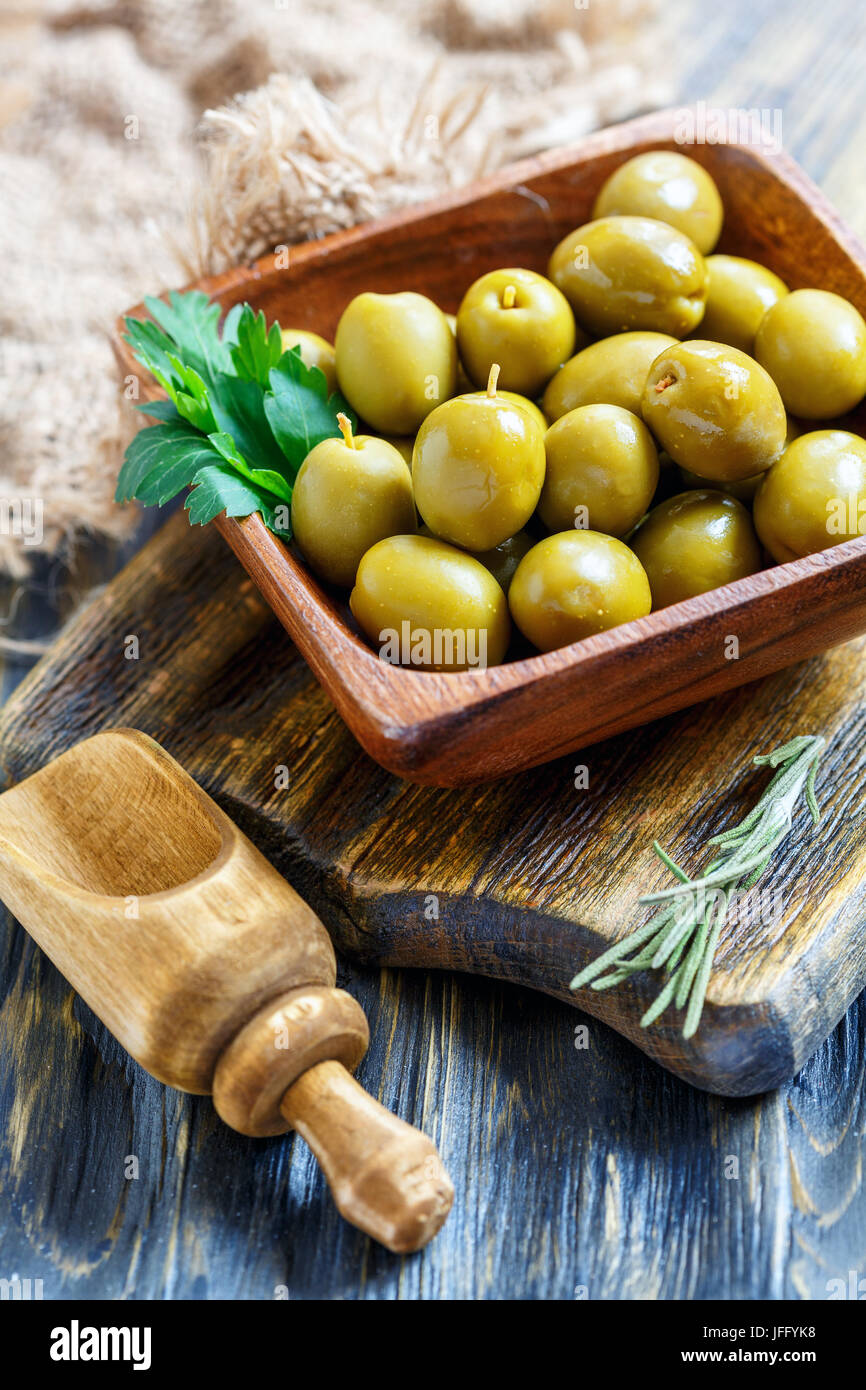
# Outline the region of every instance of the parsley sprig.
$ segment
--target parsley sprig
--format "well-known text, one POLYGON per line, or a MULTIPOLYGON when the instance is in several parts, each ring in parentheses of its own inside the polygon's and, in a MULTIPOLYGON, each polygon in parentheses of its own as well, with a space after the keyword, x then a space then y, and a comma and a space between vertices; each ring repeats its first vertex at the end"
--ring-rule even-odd
POLYGON ((135 357, 165 391, 167 399, 137 407, 156 422, 138 433, 127 449, 117 483, 116 500, 162 506, 187 488, 191 489, 185 504, 191 524, 204 524, 224 512, 233 517, 260 512, 268 528, 282 537, 290 537, 290 507, 293 482, 306 455, 320 440, 339 436, 338 413, 358 422, 340 392, 330 393, 321 369, 305 365, 296 346, 283 352, 280 328, 245 304, 232 307, 219 331, 220 307, 199 291, 170 294, 169 299, 147 298, 150 320, 125 319, 126 337, 135 357))

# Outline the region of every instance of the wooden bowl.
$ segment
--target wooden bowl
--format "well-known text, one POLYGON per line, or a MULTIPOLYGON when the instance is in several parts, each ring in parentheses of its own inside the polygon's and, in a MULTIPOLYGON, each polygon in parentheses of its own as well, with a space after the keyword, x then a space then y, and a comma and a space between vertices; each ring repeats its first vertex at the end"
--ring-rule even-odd
MULTIPOLYGON (((449 786, 495 778, 544 762, 773 672, 866 631, 866 536, 768 570, 555 651, 487 669, 441 674, 398 668, 381 660, 352 627, 343 607, 255 514, 243 520, 217 519, 217 524, 366 751, 388 770, 414 781, 449 786), (730 660, 730 636, 739 638, 739 658, 730 660)), ((675 136, 684 113, 670 110, 601 131, 574 148, 548 152, 428 205, 291 249, 289 268, 277 268, 274 256, 196 283, 226 309, 245 300, 285 326, 308 328, 332 339, 343 307, 361 290, 424 292, 448 311, 455 311, 466 288, 481 273, 508 264, 544 271, 555 243, 590 216, 593 199, 603 181, 625 158, 651 148, 681 148, 675 136)), ((793 288, 816 286, 842 294, 866 316, 866 251, 793 160, 736 141, 688 146, 688 153, 712 173, 725 203, 726 223, 718 249, 756 259, 776 271, 793 288)), ((124 373, 140 373, 117 324, 114 347, 124 373)), ((863 408, 846 424, 866 434, 863 408)), ((147 316, 141 304, 129 313, 147 316)))

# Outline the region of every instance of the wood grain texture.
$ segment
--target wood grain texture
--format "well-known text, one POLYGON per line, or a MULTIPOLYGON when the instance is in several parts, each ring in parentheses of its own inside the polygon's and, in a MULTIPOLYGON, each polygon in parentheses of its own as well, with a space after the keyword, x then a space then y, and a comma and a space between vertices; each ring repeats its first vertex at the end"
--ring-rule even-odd
POLYGON ((313 912, 246 838, 164 751, 133 730, 116 730, 83 742, 0 796, 0 897, 134 1058, 164 1083, 195 1093, 210 1094, 216 1062, 232 1038, 261 1008, 283 993, 305 985, 334 985, 335 967, 332 943, 313 912))
POLYGON ((577 778, 574 758, 553 763, 544 773, 457 791, 418 787, 392 778, 363 754, 225 551, 213 529, 192 532, 178 513, 77 621, 7 704, 0 721, 0 755, 7 778, 16 782, 61 750, 104 725, 141 727, 166 746, 243 827, 322 915, 340 951, 368 963, 458 969, 523 983, 589 1009, 694 1085, 729 1095, 749 1095, 787 1081, 828 1033, 866 982, 866 940, 860 926, 866 906, 866 793, 852 769, 860 756, 866 711, 862 640, 726 697, 585 751, 577 778), (762 889, 724 926, 700 1031, 686 1044, 679 1034, 683 1016, 672 1011, 650 1030, 638 1023, 659 982, 650 974, 614 991, 569 993, 573 973, 647 916, 638 897, 670 884, 650 847, 654 835, 685 865, 701 865, 705 839, 749 810, 766 778, 749 767, 750 758, 801 732, 821 732, 829 741, 820 783, 825 819, 814 833, 804 809, 762 889), (225 744, 219 712, 239 698, 237 733, 225 744), (115 630, 118 614, 138 641, 139 659, 129 660, 115 630))
POLYGON ((139 731, 116 728, 81 742, 0 797, 0 897, 132 1057, 164 1084, 192 1093, 213 1094, 219 1115, 246 1134, 273 1135, 297 1127, 319 1158, 341 1214, 395 1252, 416 1251, 437 1233, 451 1206, 454 1191, 431 1141, 368 1097, 349 1074, 365 1053, 368 1035, 364 1014, 346 993, 334 989, 336 962, 327 932, 315 914, 209 797, 161 747, 139 731))
MULTIPOLYGON (((352 621, 342 597, 321 586, 296 552, 270 533, 256 513, 243 520, 220 517, 218 525, 368 753, 393 772, 423 783, 461 785, 517 771, 606 738, 804 659, 866 630, 866 537, 778 566, 561 649, 483 670, 441 674, 397 668, 377 658, 352 621), (731 634, 739 640, 739 660, 728 660, 726 641, 731 634)), ((626 158, 652 148, 682 148, 683 111, 654 114, 593 135, 574 149, 548 152, 430 204, 293 249, 287 269, 274 256, 196 283, 226 309, 246 299, 270 319, 332 337, 344 305, 360 291, 420 290, 454 311, 473 278, 505 263, 545 271, 551 251, 561 238, 590 217, 593 200, 606 176, 626 158)), ((766 263, 793 288, 816 285, 842 294, 866 313, 866 251, 815 186, 786 155, 737 143, 738 131, 728 129, 728 143, 689 144, 688 151, 708 168, 722 192, 726 218, 719 249, 766 263)), ((121 321, 113 341, 124 378, 142 372, 121 334, 121 321)), ((866 407, 849 422, 860 432, 866 431, 866 407)), ((143 396, 158 394, 153 380, 142 381, 143 396)))
MULTIPOLYGON (((731 1101, 696 1091, 659 1068, 616 1033, 559 1002, 515 987, 468 976, 340 964, 341 980, 366 1007, 373 1037, 358 1077, 385 1103, 435 1136, 458 1187, 454 1211, 439 1238, 419 1257, 404 1261, 378 1249, 339 1220, 308 1148, 294 1139, 246 1140, 219 1123, 208 1100, 169 1093, 133 1064, 22 931, 9 923, 0 938, 0 1187, 3 1203, 0 1273, 43 1278, 45 1295, 96 1298, 574 1299, 673 1299, 828 1298, 830 1280, 866 1275, 866 995, 790 1085, 755 1101, 731 1101), (137 1181, 123 1176, 130 1152, 140 1160, 137 1181), (575 1048, 580 1025, 587 1027, 586 1048, 575 1048)), ((861 233, 865 232, 863 12, 846 1, 731 0, 724 6, 673 0, 671 56, 682 68, 681 99, 782 108, 786 144, 861 233)), ((250 793, 231 778, 232 740, 267 723, 258 686, 245 690, 243 673, 253 653, 257 672, 283 650, 283 637, 249 593, 250 633, 234 654, 226 642, 224 681, 188 660, 181 671, 239 819, 250 793)), ((326 701, 314 690, 305 733, 291 745, 304 780, 317 742, 327 752, 326 701)), ((355 765, 348 759, 339 769, 334 811, 348 815, 355 765)), ((290 843, 277 831, 268 841, 296 865, 303 859, 306 827, 290 843)), ((183 758, 191 751, 185 729, 175 729, 173 747, 183 758)), ((270 783, 275 752, 263 749, 259 775, 270 783)), ((85 700, 72 700, 67 717, 86 725, 85 700)), ((863 780, 862 752, 848 758, 848 777, 863 780)), ((148 659, 159 684, 161 647, 158 633, 148 659)), ((111 630, 119 647, 126 629, 119 614, 111 630)), ((113 686, 123 692, 132 676, 119 670, 113 686)), ((376 801, 387 801, 389 780, 383 777, 376 801)), ((282 668, 286 691, 295 677, 291 666, 282 668)), ((6 670, 6 692, 20 672, 6 670)))

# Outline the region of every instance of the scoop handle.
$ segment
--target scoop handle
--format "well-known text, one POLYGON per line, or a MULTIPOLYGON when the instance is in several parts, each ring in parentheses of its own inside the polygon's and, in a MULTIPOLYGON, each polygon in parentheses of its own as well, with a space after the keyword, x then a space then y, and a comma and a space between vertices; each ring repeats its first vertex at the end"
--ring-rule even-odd
POLYGON ((339 1211, 350 1222, 397 1254, 418 1251, 435 1235, 445 1221, 453 1201, 454 1189, 433 1142, 418 1130, 396 1117, 364 1091, 340 1062, 326 1060, 306 1070, 284 1095, 279 1109, 290 1125, 305 1139, 319 1161, 339 1211))

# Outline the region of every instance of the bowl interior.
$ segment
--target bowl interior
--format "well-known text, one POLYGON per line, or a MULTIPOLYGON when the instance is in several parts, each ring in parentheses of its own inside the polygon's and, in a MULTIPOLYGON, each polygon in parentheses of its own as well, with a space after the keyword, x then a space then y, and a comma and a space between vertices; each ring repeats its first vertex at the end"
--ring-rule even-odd
MULTIPOLYGON (((705 166, 718 184, 727 214, 718 250, 753 258, 769 266, 793 288, 815 285, 843 294, 866 316, 866 254, 819 193, 788 157, 734 144, 680 145, 675 136, 679 113, 668 111, 596 134, 576 149, 548 153, 429 206, 290 250, 287 266, 273 257, 197 283, 225 307, 246 300, 285 327, 308 328, 331 339, 348 300, 363 290, 386 292, 409 289, 429 295, 447 311, 456 310, 466 289, 480 273, 505 265, 519 265, 544 272, 555 244, 589 217, 595 195, 609 173, 631 155, 653 148, 680 148, 705 166)), ((654 638, 666 641, 714 608, 757 602, 799 574, 809 562, 795 561, 552 653, 528 656, 493 669, 442 675, 387 666, 355 631, 341 597, 325 589, 304 565, 255 518, 217 523, 362 741, 365 721, 397 729, 483 704, 520 686, 532 686, 575 665, 623 658, 654 638)), ((866 434, 866 410, 842 423, 866 434)), ((124 346, 117 345, 122 361, 134 370, 124 346)), ((866 550, 866 538, 850 545, 866 550)))

